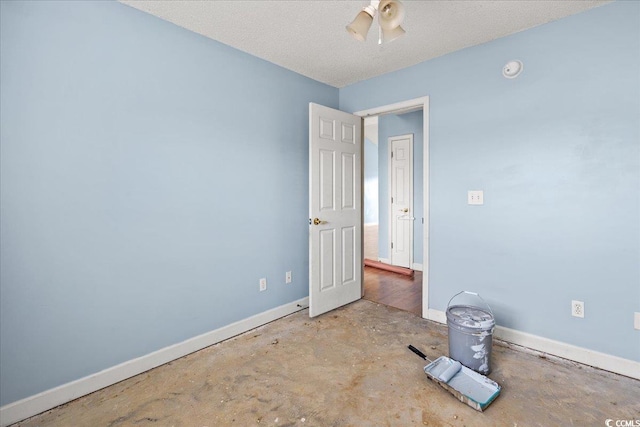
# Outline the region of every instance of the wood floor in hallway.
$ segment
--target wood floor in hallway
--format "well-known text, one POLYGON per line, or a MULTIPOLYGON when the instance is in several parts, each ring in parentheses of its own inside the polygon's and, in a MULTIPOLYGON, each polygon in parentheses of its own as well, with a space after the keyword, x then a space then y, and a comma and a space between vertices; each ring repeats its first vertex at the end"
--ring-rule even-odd
POLYGON ((364 299, 410 312, 422 317, 422 272, 416 271, 413 277, 410 277, 400 274, 382 270, 372 267, 365 266, 364 271, 364 299))

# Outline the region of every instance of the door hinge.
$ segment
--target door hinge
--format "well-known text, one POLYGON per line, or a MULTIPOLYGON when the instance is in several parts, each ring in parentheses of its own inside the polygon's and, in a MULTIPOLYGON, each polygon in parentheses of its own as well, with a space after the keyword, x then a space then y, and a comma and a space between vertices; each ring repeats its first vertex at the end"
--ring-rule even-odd
POLYGON ((393 150, 391 153, 391 158, 395 157, 394 156, 393 150))
POLYGON ((391 197, 391 202, 393 205, 393 197, 391 197))
POLYGON ((393 242, 391 242, 391 249, 393 249, 393 242))

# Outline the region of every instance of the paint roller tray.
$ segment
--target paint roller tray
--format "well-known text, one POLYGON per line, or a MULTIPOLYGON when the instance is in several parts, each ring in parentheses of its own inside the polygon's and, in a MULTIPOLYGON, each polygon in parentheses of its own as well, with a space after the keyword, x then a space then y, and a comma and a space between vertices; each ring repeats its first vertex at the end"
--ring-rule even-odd
POLYGON ((478 411, 482 411, 500 394, 501 388, 496 382, 464 366, 447 382, 440 381, 439 377, 444 371, 454 363, 454 360, 445 356, 441 356, 426 366, 425 365, 424 370, 428 377, 450 392, 460 400, 478 411))

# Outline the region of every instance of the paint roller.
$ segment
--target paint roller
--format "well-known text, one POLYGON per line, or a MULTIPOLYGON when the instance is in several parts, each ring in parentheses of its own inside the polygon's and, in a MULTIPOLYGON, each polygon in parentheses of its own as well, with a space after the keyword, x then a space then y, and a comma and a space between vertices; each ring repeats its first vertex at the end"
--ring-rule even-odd
POLYGON ((452 359, 453 363, 450 366, 439 375, 438 379, 441 381, 446 383, 461 370, 462 366, 460 362, 453 360, 452 359))
MULTIPOLYGON (((453 363, 442 372, 438 377, 439 380, 446 383, 452 378, 461 370, 462 366, 460 362, 451 359, 453 363)), ((408 348, 413 352, 428 362, 432 362, 427 356, 415 347, 409 344, 408 348)))

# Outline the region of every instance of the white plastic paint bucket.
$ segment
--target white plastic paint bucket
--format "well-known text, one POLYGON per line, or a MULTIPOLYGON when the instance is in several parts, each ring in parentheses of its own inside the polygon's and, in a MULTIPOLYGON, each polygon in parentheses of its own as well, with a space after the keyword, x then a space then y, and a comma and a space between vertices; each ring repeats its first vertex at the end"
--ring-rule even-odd
POLYGON ((449 357, 477 372, 487 376, 491 369, 492 337, 495 326, 495 322, 492 310, 489 306, 477 293, 462 291, 452 297, 448 304, 446 312, 448 328, 449 357), (483 307, 472 305, 451 305, 452 301, 462 294, 470 295, 482 303, 483 307))

